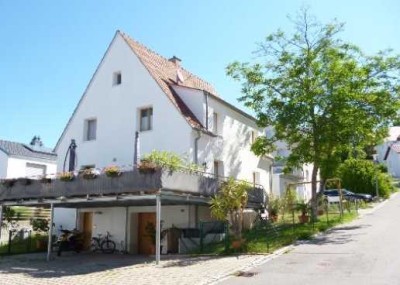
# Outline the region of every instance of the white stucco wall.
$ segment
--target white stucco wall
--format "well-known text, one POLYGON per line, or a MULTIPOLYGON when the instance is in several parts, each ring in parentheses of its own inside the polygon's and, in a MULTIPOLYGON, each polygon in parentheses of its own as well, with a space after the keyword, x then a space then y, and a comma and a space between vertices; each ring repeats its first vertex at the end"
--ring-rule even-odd
POLYGON ((54 208, 54 222, 57 235, 58 234, 60 234, 60 227, 61 225, 63 229, 65 229, 71 230, 77 227, 76 222, 76 209, 66 208, 54 208))
POLYGON ((199 121, 205 126, 205 96, 202 90, 193 89, 181 86, 173 86, 174 89, 180 97, 189 108, 199 121))
POLYGON ((0 179, 2 178, 6 178, 7 174, 8 158, 8 157, 5 153, 0 150, 0 179))
POLYGON ((385 155, 389 146, 396 142, 397 143, 397 139, 400 135, 400 127, 396 126, 398 127, 393 127, 389 128, 389 134, 382 144, 376 146, 377 156, 377 161, 387 166, 388 170, 388 173, 395 177, 400 177, 400 154, 395 151, 392 148, 387 158, 387 160, 384 160, 385 155))
MULTIPOLYGON (((97 236, 99 233, 105 235, 108 230, 112 236, 112 240, 117 243, 117 248, 120 249, 121 241, 125 241, 126 207, 114 207, 102 208, 87 208, 79 209, 77 213, 92 212, 93 214, 93 221, 92 236, 97 236)), ((164 230, 173 226, 180 228, 186 228, 195 227, 195 205, 183 205, 179 206, 161 206, 161 218, 164 230)), ((137 221, 133 221, 132 219, 138 218, 131 214, 144 213, 155 213, 155 206, 141 206, 137 207, 128 207, 128 245, 133 253, 137 247, 137 221)), ((199 208, 198 219, 207 220, 207 211, 203 208, 205 207, 199 208)))
MULTIPOLYGON (((263 132, 256 125, 254 121, 235 111, 213 98, 209 96, 209 129, 213 130, 212 121, 214 111, 218 114, 218 137, 212 137, 204 133, 199 141, 199 164, 206 163, 206 171, 212 174, 215 160, 223 162, 223 173, 220 173, 221 176, 232 177, 253 182, 253 172, 258 172, 260 175, 260 183, 269 193, 270 167, 272 162, 270 159, 257 157, 251 150, 251 132, 254 131, 259 135, 263 132)), ((192 142, 197 135, 197 132, 192 131, 192 142)), ((194 142, 191 147, 194 148, 194 142)))
POLYGON ((58 155, 58 170, 62 172, 65 155, 71 139, 76 139, 77 144, 78 166, 94 164, 101 168, 111 164, 128 165, 133 163, 135 133, 138 129, 139 108, 153 106, 153 130, 140 133, 140 151, 142 155, 155 149, 173 151, 179 154, 186 155, 190 147, 190 126, 148 72, 123 39, 117 34, 98 69, 83 98, 80 105, 56 148, 58 155), (97 138, 93 141, 84 141, 84 121, 89 118, 97 118, 97 138), (113 86, 112 81, 114 71, 122 73, 122 84, 113 86))
POLYGON ((42 159, 27 159, 21 158, 9 157, 8 162, 7 173, 6 178, 15 178, 26 177, 27 175, 26 167, 27 163, 31 163, 35 164, 44 165, 46 166, 46 174, 51 175, 57 174, 56 173, 57 169, 57 165, 55 161, 51 161, 42 159))

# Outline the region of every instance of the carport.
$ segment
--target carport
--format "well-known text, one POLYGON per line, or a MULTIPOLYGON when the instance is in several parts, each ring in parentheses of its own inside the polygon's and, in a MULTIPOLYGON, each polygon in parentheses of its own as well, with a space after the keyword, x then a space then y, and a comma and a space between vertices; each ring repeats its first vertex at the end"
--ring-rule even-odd
MULTIPOLYGON (((58 180, 48 181, 18 181, 11 187, 0 186, 0 197, 1 209, 5 206, 29 206, 46 207, 51 208, 50 225, 53 225, 54 207, 75 208, 116 207, 144 206, 154 206, 156 215, 156 236, 155 257, 157 265, 160 260, 160 254, 162 205, 208 205, 210 197, 216 193, 220 182, 219 180, 201 173, 179 172, 173 172, 159 169, 151 173, 142 173, 136 169, 122 173, 121 177, 111 178, 103 174, 93 179, 84 179, 78 176, 68 182, 58 180)), ((256 187, 249 194, 249 207, 258 208, 265 202, 265 194, 264 189, 256 187)), ((51 238, 53 234, 53 227, 50 227, 47 254, 47 260, 50 260, 51 252, 51 238)), ((127 246, 127 235, 128 219, 125 219, 125 246, 127 246)))

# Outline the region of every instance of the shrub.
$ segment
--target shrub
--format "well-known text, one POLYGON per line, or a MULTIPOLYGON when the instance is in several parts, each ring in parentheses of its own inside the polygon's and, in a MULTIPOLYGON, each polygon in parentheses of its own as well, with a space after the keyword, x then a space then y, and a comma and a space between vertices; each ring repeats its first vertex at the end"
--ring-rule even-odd
POLYGON ((372 195, 376 195, 376 179, 378 180, 378 184, 379 194, 381 197, 388 198, 393 189, 390 176, 382 172, 381 168, 377 166, 371 161, 359 159, 348 159, 340 166, 338 170, 339 176, 342 181, 342 187, 352 191, 356 193, 367 193, 372 195))
POLYGON ((191 172, 200 170, 200 166, 186 161, 186 160, 179 155, 173 152, 165 151, 160 151, 154 150, 148 154, 143 157, 142 161, 145 161, 149 163, 153 163, 157 166, 172 171, 180 170, 181 169, 185 169, 191 172))

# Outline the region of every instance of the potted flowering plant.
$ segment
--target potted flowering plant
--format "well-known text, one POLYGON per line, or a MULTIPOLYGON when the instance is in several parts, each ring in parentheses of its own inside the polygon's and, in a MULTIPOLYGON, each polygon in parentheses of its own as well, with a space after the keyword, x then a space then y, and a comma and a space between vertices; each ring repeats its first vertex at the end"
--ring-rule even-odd
POLYGON ((72 181, 74 178, 74 176, 72 172, 64 172, 60 174, 59 177, 60 180, 65 182, 72 181))
POLYGON ((303 224, 309 222, 309 218, 310 218, 308 214, 309 207, 307 203, 303 201, 300 202, 296 204, 296 210, 301 212, 301 215, 298 216, 299 220, 299 222, 303 224))
POLYGON ((149 160, 143 158, 138 166, 138 168, 140 173, 154 173, 156 171, 157 165, 153 162, 149 160))
POLYGON ((94 179, 98 176, 97 175, 94 170, 93 168, 86 168, 88 169, 84 169, 81 173, 81 174, 83 178, 89 180, 94 179))
POLYGON ((104 169, 104 171, 107 177, 118 177, 122 175, 122 173, 119 167, 117 166, 109 166, 104 169))

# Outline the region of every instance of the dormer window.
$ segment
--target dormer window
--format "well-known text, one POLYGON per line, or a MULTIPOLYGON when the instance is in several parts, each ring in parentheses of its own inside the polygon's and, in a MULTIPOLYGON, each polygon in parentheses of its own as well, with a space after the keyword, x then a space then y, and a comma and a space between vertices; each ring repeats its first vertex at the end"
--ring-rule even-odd
POLYGON ((121 72, 114 72, 113 75, 113 83, 114 87, 116 85, 120 85, 122 82, 122 76, 121 72))

